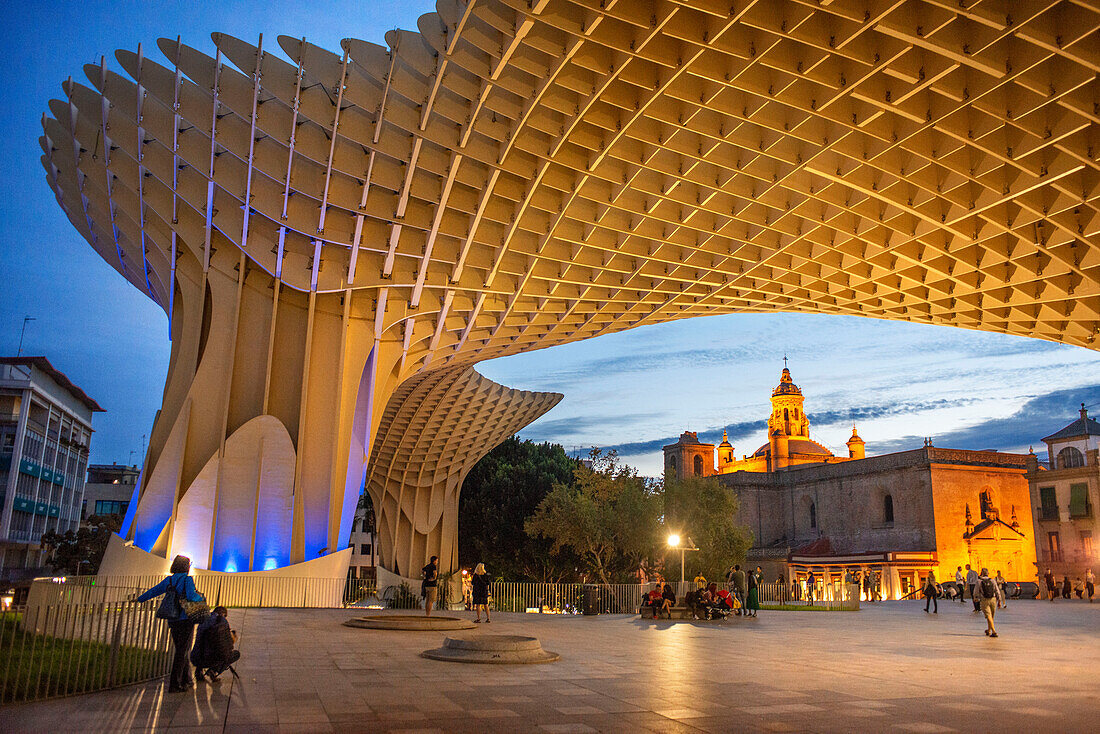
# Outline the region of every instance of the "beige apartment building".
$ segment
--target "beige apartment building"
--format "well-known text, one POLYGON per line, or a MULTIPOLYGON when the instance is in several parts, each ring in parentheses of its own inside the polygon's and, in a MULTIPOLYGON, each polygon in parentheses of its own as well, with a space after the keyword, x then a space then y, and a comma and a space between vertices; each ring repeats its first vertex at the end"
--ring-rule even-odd
POLYGON ((1049 567, 1060 581, 1067 575, 1074 581, 1090 568, 1096 573, 1100 568, 1097 562, 1096 540, 1100 535, 1100 524, 1097 519, 1096 508, 1100 498, 1100 422, 1088 417, 1088 412, 1082 403, 1079 418, 1043 440, 1047 444, 1049 468, 1043 467, 1035 456, 1031 457, 1027 476, 1032 503, 1040 575, 1049 567))

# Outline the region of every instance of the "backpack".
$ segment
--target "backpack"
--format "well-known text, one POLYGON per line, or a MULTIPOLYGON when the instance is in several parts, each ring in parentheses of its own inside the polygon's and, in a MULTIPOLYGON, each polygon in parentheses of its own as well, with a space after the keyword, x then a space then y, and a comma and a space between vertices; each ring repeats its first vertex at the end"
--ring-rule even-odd
POLYGON ((993 580, 989 578, 982 578, 980 581, 980 586, 981 596, 985 599, 991 599, 995 598, 997 594, 996 590, 996 586, 993 580))

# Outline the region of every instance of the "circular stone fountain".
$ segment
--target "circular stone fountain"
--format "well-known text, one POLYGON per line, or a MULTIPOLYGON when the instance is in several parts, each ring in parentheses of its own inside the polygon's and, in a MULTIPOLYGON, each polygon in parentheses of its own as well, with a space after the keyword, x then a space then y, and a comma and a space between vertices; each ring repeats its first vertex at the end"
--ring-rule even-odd
POLYGON ((459 618, 449 617, 417 615, 395 615, 372 615, 350 619, 344 622, 345 626, 368 629, 410 631, 440 631, 471 629, 475 626, 470 620, 459 618))
POLYGON ((443 647, 422 652, 420 656, 436 660, 466 663, 495 664, 528 664, 554 662, 560 659, 560 655, 543 649, 538 639, 534 637, 514 635, 483 635, 469 638, 445 638, 443 647))

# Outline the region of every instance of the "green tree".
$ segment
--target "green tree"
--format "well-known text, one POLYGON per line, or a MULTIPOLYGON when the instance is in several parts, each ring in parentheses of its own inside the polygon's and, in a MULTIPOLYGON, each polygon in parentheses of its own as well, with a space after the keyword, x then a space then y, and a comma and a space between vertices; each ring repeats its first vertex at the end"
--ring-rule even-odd
POLYGON ((75 531, 68 531, 62 535, 52 531, 42 534, 40 542, 49 552, 46 565, 57 573, 80 575, 96 574, 98 570, 111 535, 120 531, 123 518, 115 513, 107 515, 93 515, 75 531))
POLYGON ((459 564, 469 568, 483 561, 492 577, 514 580, 559 581, 573 574, 577 565, 577 559, 567 551, 554 553, 548 540, 531 537, 524 532, 524 519, 531 515, 556 484, 570 482, 577 462, 566 454, 560 445, 522 440, 512 436, 493 449, 475 465, 464 481, 459 498, 459 564))
MULTIPOLYGON (((665 526, 668 533, 678 533, 685 541, 688 537, 698 550, 685 553, 685 576, 690 579, 700 572, 710 580, 723 579, 730 565, 744 563, 747 550, 752 544, 753 536, 748 528, 737 523, 739 504, 735 494, 713 478, 689 476, 679 480, 666 475, 664 487, 665 526)), ((679 552, 668 548, 666 568, 679 568, 679 552)))
POLYGON ((659 536, 660 497, 633 468, 620 464, 616 453, 593 449, 588 464, 581 464, 574 471, 573 484, 557 483, 525 524, 528 535, 550 539, 552 551, 571 549, 580 559, 584 568, 605 583, 629 578, 653 553, 659 536))

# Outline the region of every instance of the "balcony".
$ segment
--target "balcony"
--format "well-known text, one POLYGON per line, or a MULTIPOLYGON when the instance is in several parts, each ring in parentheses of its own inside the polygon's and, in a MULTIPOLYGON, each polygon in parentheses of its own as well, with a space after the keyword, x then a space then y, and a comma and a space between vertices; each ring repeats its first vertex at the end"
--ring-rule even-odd
POLYGON ((1100 562, 1095 553, 1088 553, 1083 550, 1064 550, 1052 551, 1048 549, 1038 550, 1037 559, 1040 565, 1045 564, 1065 563, 1070 564, 1095 564, 1100 562))
POLYGON ((1056 506, 1047 506, 1045 507, 1037 507, 1035 513, 1037 518, 1042 521, 1056 521, 1060 520, 1059 512, 1056 506))
POLYGON ((1093 517, 1091 503, 1086 502, 1084 505, 1069 505, 1069 517, 1072 519, 1088 519, 1093 517))

